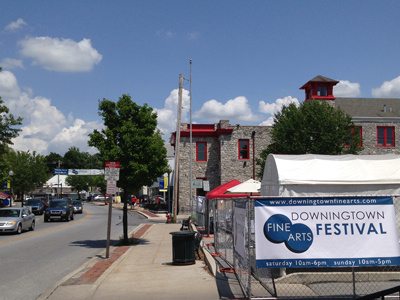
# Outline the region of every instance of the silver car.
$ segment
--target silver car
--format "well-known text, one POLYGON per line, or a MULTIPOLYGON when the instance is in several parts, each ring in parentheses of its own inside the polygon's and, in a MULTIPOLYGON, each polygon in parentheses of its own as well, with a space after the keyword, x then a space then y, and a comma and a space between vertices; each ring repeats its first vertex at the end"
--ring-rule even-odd
POLYGON ((7 208, 0 208, 0 232, 15 232, 19 234, 24 230, 28 229, 32 232, 35 228, 35 216, 29 208, 25 207, 19 208, 21 207, 11 207, 7 208))

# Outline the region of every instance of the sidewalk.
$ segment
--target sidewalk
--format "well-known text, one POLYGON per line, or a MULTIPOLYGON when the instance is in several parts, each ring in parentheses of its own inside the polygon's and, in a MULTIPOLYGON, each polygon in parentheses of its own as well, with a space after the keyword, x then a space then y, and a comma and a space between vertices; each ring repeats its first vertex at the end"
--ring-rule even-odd
POLYGON ((36 298, 41 300, 46 299, 54 300, 61 299, 92 299, 96 300, 105 299, 199 299, 220 299, 216 279, 207 270, 203 261, 197 259, 194 265, 177 266, 172 264, 172 237, 169 232, 179 231, 181 224, 142 224, 135 229, 134 236, 139 239, 139 244, 131 246, 115 247, 110 248, 110 258, 106 259, 103 252, 102 257, 95 257, 86 264, 63 279, 55 286, 36 298))

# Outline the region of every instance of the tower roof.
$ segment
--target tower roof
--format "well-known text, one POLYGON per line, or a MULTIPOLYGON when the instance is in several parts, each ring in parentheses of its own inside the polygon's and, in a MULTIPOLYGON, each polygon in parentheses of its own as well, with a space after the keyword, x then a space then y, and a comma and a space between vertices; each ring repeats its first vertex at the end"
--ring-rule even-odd
POLYGON ((335 84, 339 83, 339 81, 326 77, 319 75, 310 80, 299 89, 306 89, 307 84, 311 82, 330 82, 335 84))

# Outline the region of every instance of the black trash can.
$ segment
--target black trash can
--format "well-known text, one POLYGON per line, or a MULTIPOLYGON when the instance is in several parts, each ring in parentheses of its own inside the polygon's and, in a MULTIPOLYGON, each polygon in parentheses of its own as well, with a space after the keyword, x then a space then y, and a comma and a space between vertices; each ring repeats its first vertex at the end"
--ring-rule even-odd
POLYGON ((188 265, 195 264, 195 231, 179 231, 177 232, 169 232, 172 236, 172 241, 173 263, 175 265, 188 265))

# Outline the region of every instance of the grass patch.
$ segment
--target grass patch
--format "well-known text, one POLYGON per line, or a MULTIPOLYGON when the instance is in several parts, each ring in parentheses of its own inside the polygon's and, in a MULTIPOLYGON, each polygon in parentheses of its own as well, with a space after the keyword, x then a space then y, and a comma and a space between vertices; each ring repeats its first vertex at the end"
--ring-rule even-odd
POLYGON ((116 245, 117 246, 128 246, 135 245, 139 244, 139 239, 133 237, 133 236, 129 238, 127 242, 125 242, 123 237, 121 236, 118 241, 116 245))

